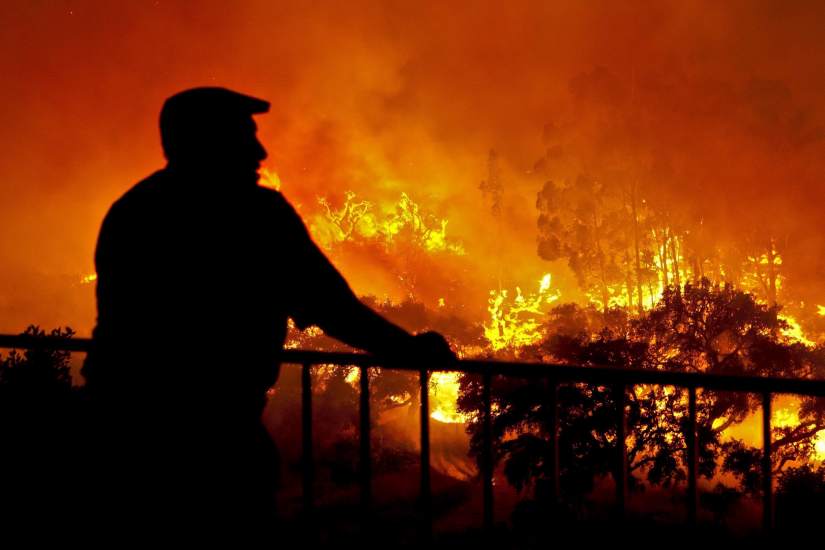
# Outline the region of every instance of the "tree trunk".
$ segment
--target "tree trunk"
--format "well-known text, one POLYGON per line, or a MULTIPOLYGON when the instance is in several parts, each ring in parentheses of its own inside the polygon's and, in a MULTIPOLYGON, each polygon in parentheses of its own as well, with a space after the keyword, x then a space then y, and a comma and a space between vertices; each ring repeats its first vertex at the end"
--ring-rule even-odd
MULTIPOLYGON (((626 250, 625 255, 625 282, 626 290, 628 301, 627 305, 628 311, 632 311, 633 307, 633 287, 631 279, 631 273, 630 262, 626 250)), ((639 296, 639 303, 641 307, 641 296, 639 296)), ((640 306, 639 310, 641 316, 642 309, 640 306)))
POLYGON ((604 259, 604 254, 603 254, 600 242, 600 234, 598 220, 595 210, 592 215, 593 219, 594 239, 597 253, 599 269, 599 277, 601 285, 601 290, 603 302, 603 312, 605 323, 607 322, 609 305, 609 291, 607 286, 607 282, 604 259))
POLYGON ((675 236, 670 237, 672 263, 673 275, 674 284, 679 288, 681 288, 681 279, 679 271, 678 251, 677 246, 677 240, 675 236))
POLYGON ((767 297, 769 306, 772 307, 776 306, 777 302, 777 273, 775 267, 775 263, 777 256, 775 249, 775 242, 773 238, 768 238, 768 252, 767 257, 768 261, 767 270, 767 297))
POLYGON ((633 230, 635 261, 635 277, 638 295, 638 305, 639 315, 643 315, 644 311, 644 304, 642 288, 642 277, 640 253, 639 223, 636 206, 636 194, 638 182, 634 182, 631 186, 631 209, 633 221, 633 230))
POLYGON ((662 273, 663 285, 665 288, 669 286, 669 282, 667 264, 667 253, 666 243, 667 245, 666 237, 663 236, 661 242, 654 229, 654 236, 657 246, 657 253, 659 257, 661 275, 662 273))

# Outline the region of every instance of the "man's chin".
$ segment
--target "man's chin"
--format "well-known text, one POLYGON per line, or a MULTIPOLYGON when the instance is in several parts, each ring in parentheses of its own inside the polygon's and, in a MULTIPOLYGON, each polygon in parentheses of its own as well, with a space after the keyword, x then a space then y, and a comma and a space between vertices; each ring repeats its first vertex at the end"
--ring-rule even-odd
POLYGON ((245 183, 253 184, 257 184, 260 179, 260 175, 257 168, 253 169, 247 168, 237 168, 233 169, 229 169, 223 172, 225 178, 235 180, 239 180, 245 183))

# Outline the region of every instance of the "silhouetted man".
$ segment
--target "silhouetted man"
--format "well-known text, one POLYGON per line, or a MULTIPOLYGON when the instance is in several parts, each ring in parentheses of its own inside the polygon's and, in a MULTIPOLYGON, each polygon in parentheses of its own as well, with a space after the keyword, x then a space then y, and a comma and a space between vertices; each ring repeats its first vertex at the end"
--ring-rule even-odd
POLYGON ((268 111, 268 102, 221 88, 196 88, 168 98, 160 114, 160 130, 167 166, 137 184, 112 205, 102 224, 96 251, 98 317, 93 348, 84 367, 94 424, 90 513, 111 527, 128 529, 189 528, 204 533, 228 528, 262 529, 272 517, 277 454, 260 421, 266 390, 275 383, 289 316, 302 328, 317 324, 328 334, 358 348, 382 355, 446 362, 455 358, 439 334, 411 335, 364 306, 312 240, 297 213, 279 192, 258 186, 258 169, 267 152, 258 140, 252 115, 268 111))

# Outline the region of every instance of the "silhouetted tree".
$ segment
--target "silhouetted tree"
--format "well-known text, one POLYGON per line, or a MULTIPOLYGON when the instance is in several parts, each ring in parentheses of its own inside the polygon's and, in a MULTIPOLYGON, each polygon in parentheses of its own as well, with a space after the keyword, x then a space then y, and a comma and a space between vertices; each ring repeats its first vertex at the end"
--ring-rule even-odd
MULTIPOLYGON (((0 358, 0 390, 7 399, 14 399, 20 396, 35 397, 39 405, 51 402, 51 398, 71 392, 72 383, 69 366, 70 352, 42 347, 33 347, 22 352, 15 350, 10 351, 5 358, 0 358)), ((43 339, 46 335, 45 331, 31 324, 21 335, 43 339)), ((70 327, 54 329, 47 336, 63 338, 70 338, 75 334, 70 327)))

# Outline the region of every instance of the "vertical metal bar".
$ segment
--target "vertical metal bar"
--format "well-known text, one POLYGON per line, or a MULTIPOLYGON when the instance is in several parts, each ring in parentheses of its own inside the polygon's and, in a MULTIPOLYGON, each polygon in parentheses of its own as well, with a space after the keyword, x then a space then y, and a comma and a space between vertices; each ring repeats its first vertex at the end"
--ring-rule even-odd
POLYGON ((764 392, 762 396, 763 420, 762 424, 763 432, 763 447, 762 466, 763 488, 763 526, 766 531, 770 531, 773 527, 773 488, 771 450, 772 443, 771 440, 771 418, 772 414, 771 401, 771 392, 764 392))
POLYGON ((483 527, 488 533, 492 531, 494 523, 493 488, 492 424, 491 407, 491 375, 486 371, 483 376, 482 387, 483 427, 482 435, 483 437, 482 461, 483 507, 483 527))
POLYGON ((555 507, 559 501, 560 495, 560 473, 559 450, 559 415, 558 392, 558 383, 554 378, 548 381, 549 386, 548 419, 550 434, 550 459, 551 485, 550 487, 551 493, 550 497, 552 505, 555 507))
POLYGON ((626 442, 627 430, 625 408, 626 410, 626 396, 624 384, 617 384, 614 388, 616 407, 616 469, 614 478, 616 485, 616 508, 617 518, 620 520, 624 519, 626 510, 627 480, 627 461, 626 442))
POLYGON ((697 521, 698 503, 698 488, 697 484, 698 466, 698 446, 697 423, 697 391, 695 385, 688 387, 688 416, 687 433, 685 434, 688 476, 687 512, 688 518, 688 522, 691 526, 695 526, 697 521))
POLYGON ((370 428, 371 430, 370 406, 369 367, 361 366, 360 371, 360 468, 362 516, 362 526, 366 527, 368 521, 372 503, 372 484, 370 428))
POLYGON ((431 487, 430 472, 429 401, 429 374, 426 368, 422 368, 419 373, 420 379, 420 494, 421 533, 422 542, 427 543, 432 539, 431 487))
POLYGON ((303 501, 304 511, 307 517, 311 516, 314 506, 314 496, 313 492, 314 482, 313 440, 312 429, 312 397, 311 374, 311 365, 307 363, 302 365, 301 379, 302 383, 302 467, 303 501))

